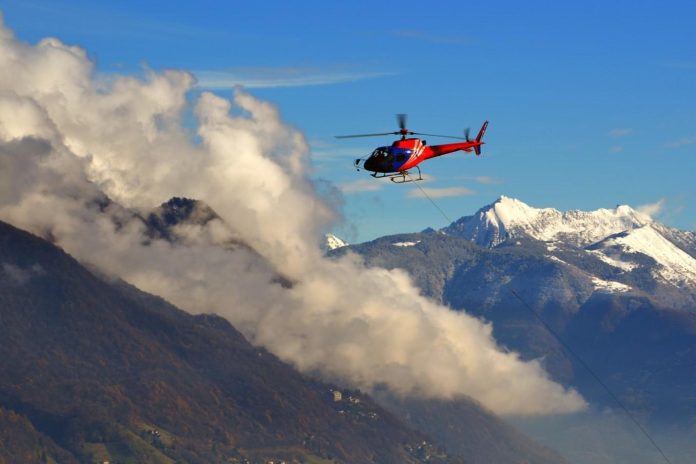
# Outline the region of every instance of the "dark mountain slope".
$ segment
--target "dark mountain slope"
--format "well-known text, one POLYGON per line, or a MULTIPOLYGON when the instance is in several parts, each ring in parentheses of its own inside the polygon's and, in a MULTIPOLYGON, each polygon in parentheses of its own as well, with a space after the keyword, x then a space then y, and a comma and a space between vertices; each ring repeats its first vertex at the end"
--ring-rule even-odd
POLYGON ((52 244, 0 222, 0 403, 6 428, 29 438, 26 445, 12 452, 44 454, 49 462, 89 462, 99 459, 121 462, 233 462, 244 457, 254 460, 277 458, 306 460, 311 454, 343 462, 418 463, 425 454, 431 455, 431 462, 459 462, 442 454, 433 445, 421 445, 428 438, 409 429, 362 394, 350 392, 360 403, 334 402, 329 385, 306 378, 265 351, 252 347, 234 328, 221 318, 206 315, 192 316, 120 282, 111 283, 97 277, 52 244))
POLYGON ((76 462, 70 454, 61 449, 50 439, 36 431, 28 419, 12 411, 0 407, 0 464, 9 464, 20 463, 27 464, 53 462, 68 463, 76 462))

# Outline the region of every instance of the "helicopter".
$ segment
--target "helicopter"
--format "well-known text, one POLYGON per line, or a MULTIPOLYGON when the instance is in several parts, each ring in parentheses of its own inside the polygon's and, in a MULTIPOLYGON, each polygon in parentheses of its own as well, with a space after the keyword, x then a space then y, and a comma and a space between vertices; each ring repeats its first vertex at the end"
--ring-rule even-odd
POLYGON ((371 176, 375 178, 389 178, 392 182, 399 183, 413 182, 423 180, 419 164, 425 160, 461 150, 465 152, 474 151, 477 156, 481 154, 482 139, 488 125, 488 121, 484 122, 478 134, 474 140, 469 139, 469 128, 465 129, 465 138, 460 137, 414 132, 407 129, 406 124, 407 114, 396 114, 400 130, 394 132, 363 134, 334 136, 340 139, 349 138, 400 135, 400 139, 393 142, 391 146, 382 146, 375 149, 369 157, 356 159, 353 164, 357 170, 363 169, 371 172, 371 176), (406 138, 410 135, 431 136, 464 140, 461 142, 428 146, 426 140, 418 138, 406 138), (414 168, 418 171, 418 178, 411 177, 408 170, 414 168))

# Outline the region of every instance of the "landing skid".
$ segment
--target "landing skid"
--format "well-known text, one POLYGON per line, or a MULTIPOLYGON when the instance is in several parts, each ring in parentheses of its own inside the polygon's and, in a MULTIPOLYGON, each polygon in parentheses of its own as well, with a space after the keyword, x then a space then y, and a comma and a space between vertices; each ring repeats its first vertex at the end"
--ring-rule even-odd
POLYGON ((415 166, 418 172, 418 177, 416 178, 412 177, 408 171, 404 171, 396 173, 386 174, 388 173, 379 173, 375 172, 370 175, 373 177, 379 179, 385 178, 389 178, 392 182, 397 183, 403 183, 414 182, 423 180, 420 168, 417 166, 415 166))
MULTIPOLYGON (((414 182, 423 180, 421 171, 419 166, 415 166, 418 172, 418 177, 416 178, 411 177, 409 171, 404 171, 393 173, 383 173, 371 171, 371 176, 376 179, 389 178, 392 182, 397 183, 403 183, 414 182)), ((355 159, 354 166, 358 172, 363 167, 359 164, 365 160, 363 159, 355 159)))

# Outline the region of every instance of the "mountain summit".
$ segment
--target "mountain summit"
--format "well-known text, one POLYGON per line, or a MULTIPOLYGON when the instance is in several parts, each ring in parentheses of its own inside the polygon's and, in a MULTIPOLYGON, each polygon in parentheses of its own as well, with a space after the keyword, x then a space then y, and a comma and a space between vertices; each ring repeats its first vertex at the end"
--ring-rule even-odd
POLYGON ((474 215, 461 218, 442 230, 449 235, 464 237, 482 246, 495 247, 509 239, 527 237, 544 241, 565 240, 577 246, 585 246, 611 235, 647 225, 653 222, 649 216, 639 212, 626 205, 620 205, 613 209, 600 209, 588 212, 575 210, 564 212, 551 208, 534 208, 517 199, 502 196, 494 202, 480 209, 474 215))
POLYGON ((544 245, 547 255, 569 263, 569 253, 598 259, 613 269, 611 282, 604 282, 605 277, 595 278, 595 283, 606 290, 626 291, 635 286, 635 279, 624 279, 631 274, 645 283, 645 278, 656 281, 655 286, 665 285, 691 291, 696 289, 696 234, 669 228, 654 221, 648 216, 626 205, 620 205, 613 209, 600 209, 593 211, 580 211, 576 210, 564 212, 551 208, 534 208, 516 199, 502 196, 493 203, 482 208, 473 215, 463 217, 441 230, 448 235, 462 237, 484 247, 493 248, 505 245, 518 245, 520 240, 531 240, 544 245))
POLYGON ((345 241, 338 237, 328 232, 325 236, 325 240, 322 244, 322 249, 325 251, 329 251, 350 245, 345 241))

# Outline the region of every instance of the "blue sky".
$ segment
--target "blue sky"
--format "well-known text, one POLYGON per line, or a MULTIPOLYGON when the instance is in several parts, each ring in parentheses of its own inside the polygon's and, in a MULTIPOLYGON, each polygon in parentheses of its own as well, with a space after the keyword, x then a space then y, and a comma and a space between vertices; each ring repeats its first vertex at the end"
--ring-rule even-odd
POLYGON ((455 154, 427 162, 422 169, 430 178, 421 187, 453 194, 435 200, 451 220, 469 214, 503 194, 516 197, 534 206, 564 209, 593 209, 624 204, 639 206, 663 201, 656 217, 667 225, 696 230, 696 28, 696 3, 683 1, 485 2, 388 2, 135 2, 13 0, 0 2, 7 25, 22 39, 33 43, 49 34, 87 49, 101 72, 138 73, 146 66, 153 69, 178 68, 194 72, 202 83, 227 96, 233 83, 247 83, 249 92, 278 105, 285 121, 303 131, 313 148, 315 175, 345 188, 345 223, 335 231, 351 241, 362 241, 386 234, 444 226, 447 221, 427 200, 415 197, 416 187, 376 181, 352 169, 352 160, 392 141, 388 138, 338 141, 332 135, 396 130, 395 113, 408 113, 411 130, 458 135, 466 125, 476 131, 485 118, 491 121, 483 157, 455 154))

